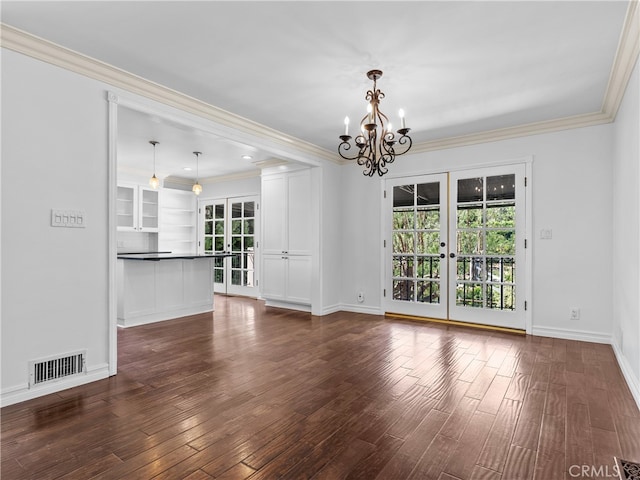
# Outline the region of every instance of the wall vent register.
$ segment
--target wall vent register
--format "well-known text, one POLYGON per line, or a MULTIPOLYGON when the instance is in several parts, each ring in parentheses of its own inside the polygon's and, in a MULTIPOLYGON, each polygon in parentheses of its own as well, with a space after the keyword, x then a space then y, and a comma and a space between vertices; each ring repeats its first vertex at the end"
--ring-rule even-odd
POLYGON ((86 374, 86 350, 85 350, 62 356, 51 357, 46 359, 29 361, 29 387, 31 387, 61 379, 66 377, 86 374))

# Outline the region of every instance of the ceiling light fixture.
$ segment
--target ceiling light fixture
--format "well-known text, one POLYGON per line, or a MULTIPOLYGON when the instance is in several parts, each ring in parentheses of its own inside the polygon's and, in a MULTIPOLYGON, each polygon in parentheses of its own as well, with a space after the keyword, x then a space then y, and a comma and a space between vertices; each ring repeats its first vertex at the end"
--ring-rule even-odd
POLYGON ((252 156, 250 155, 244 154, 246 155, 242 155, 241 158, 245 160, 251 160, 252 158, 252 156))
POLYGON ((160 143, 156 141, 149 141, 149 143, 153 145, 153 176, 149 179, 149 184, 153 189, 157 189, 159 186, 159 180, 156 176, 155 172, 156 168, 156 154, 155 156, 156 150, 156 145, 160 143))
POLYGON ((412 141, 408 134, 410 130, 405 123, 404 111, 400 109, 401 128, 396 131, 399 136, 397 140, 387 116, 382 113, 379 108, 380 100, 385 97, 384 93, 377 89, 376 82, 384 73, 380 70, 372 70, 367 73, 367 77, 373 81, 373 88, 367 91, 365 99, 369 102, 366 115, 362 119, 360 123, 360 132, 354 139, 355 146, 358 150, 357 154, 349 156, 344 153, 352 148, 351 141, 352 137, 348 134, 349 118, 345 116, 345 133, 339 137, 342 141, 337 149, 341 157, 348 160, 356 160, 358 165, 365 166, 364 175, 373 176, 376 172, 380 177, 389 171, 385 165, 394 161, 396 156, 402 155, 408 152, 412 145, 412 141), (396 151, 396 145, 402 146, 402 151, 396 151))
POLYGON ((202 186, 198 183, 199 177, 199 155, 201 155, 201 152, 193 152, 193 153, 196 157, 196 170, 197 172, 196 177, 196 181, 192 187, 192 191, 196 194, 194 195, 199 195, 202 191, 202 186))

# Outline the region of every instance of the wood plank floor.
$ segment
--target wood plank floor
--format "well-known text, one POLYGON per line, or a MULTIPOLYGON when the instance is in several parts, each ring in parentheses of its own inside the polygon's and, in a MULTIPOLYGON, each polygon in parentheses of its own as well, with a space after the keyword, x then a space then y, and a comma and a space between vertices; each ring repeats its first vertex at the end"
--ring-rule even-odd
POLYGON ((625 383, 610 346, 538 337, 528 337, 341 312, 324 317, 264 307, 260 301, 216 296, 217 312, 118 331, 120 373, 115 377, 2 409, 1 468, 2 480, 37 479, 295 479, 503 479, 569 480, 573 478, 613 478, 613 455, 640 462, 640 414, 625 383))

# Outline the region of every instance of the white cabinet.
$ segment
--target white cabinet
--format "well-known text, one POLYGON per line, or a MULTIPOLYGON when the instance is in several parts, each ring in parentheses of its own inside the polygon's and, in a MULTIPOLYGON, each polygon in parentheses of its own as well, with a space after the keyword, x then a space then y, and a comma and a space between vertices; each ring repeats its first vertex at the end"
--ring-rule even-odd
POLYGON ((264 299, 307 305, 311 303, 312 246, 311 227, 311 182, 310 169, 300 171, 269 175, 264 175, 262 179, 262 243, 263 251, 262 262, 263 266, 261 292, 264 299))
POLYGON ((166 188, 162 190, 160 197, 160 225, 158 243, 158 249, 161 251, 169 251, 173 253, 192 254, 196 252, 197 208, 197 198, 192 192, 166 188))
POLYGON ((264 256, 263 261, 262 292, 262 296, 267 299, 303 304, 311 304, 311 256, 307 255, 276 255, 270 254, 264 256))
POLYGON ((159 192, 150 188, 137 185, 128 185, 124 184, 117 187, 117 225, 119 231, 150 232, 158 232, 159 228, 159 192))
POLYGON ((263 176, 262 183, 262 196, 263 220, 262 224, 263 234, 263 254, 311 255, 311 184, 310 169, 295 172, 263 176))

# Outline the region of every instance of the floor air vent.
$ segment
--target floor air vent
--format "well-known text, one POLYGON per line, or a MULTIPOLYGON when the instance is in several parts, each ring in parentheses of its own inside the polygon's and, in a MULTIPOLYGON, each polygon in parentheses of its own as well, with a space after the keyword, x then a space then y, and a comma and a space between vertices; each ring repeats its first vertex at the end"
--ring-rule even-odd
POLYGON ((62 356, 52 357, 41 360, 29 362, 30 368, 29 386, 30 387, 67 377, 86 373, 86 350, 62 356))

